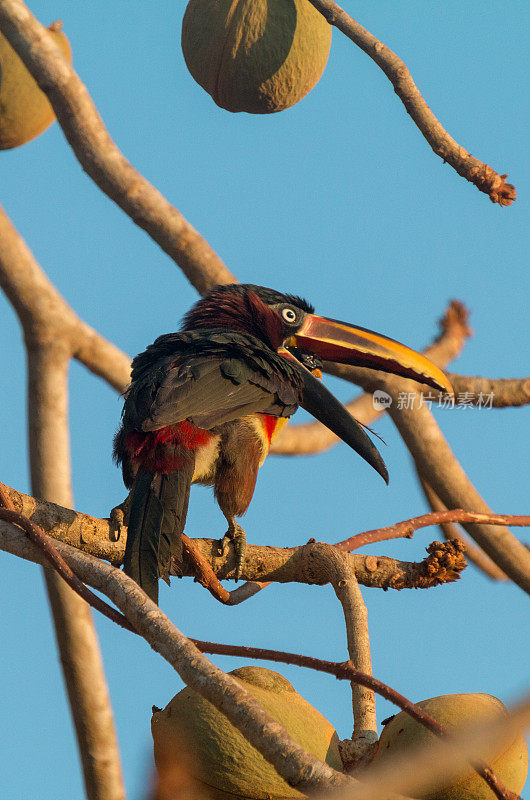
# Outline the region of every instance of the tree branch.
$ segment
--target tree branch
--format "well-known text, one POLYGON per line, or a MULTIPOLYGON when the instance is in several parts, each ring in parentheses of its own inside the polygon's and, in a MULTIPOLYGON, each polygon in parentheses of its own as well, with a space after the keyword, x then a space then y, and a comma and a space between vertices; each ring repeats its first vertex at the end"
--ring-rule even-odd
POLYGON ((432 525, 439 525, 452 522, 465 523, 476 523, 519 526, 523 527, 530 526, 530 515, 499 515, 491 513, 479 513, 471 512, 460 509, 449 510, 445 509, 415 517, 392 525, 360 533, 338 543, 334 547, 343 552, 351 552, 368 544, 398 538, 412 538, 413 533, 417 530, 432 525))
POLYGON ((118 391, 123 391, 129 382, 130 358, 79 318, 48 278, 1 206, 0 207, 0 285, 15 309, 22 325, 27 346, 30 350, 47 342, 59 344, 69 356, 74 357, 92 372, 105 380, 118 391))
POLYGON ((193 569, 196 581, 209 591, 215 599, 227 606, 235 606, 250 598, 268 586, 270 582, 247 581, 232 591, 228 591, 222 586, 209 562, 201 552, 194 541, 185 534, 182 534, 183 551, 193 569))
POLYGON ((446 373, 452 384, 456 396, 461 395, 467 395, 466 404, 472 405, 489 406, 489 398, 491 398, 491 407, 500 408, 526 405, 530 403, 530 378, 509 379, 505 378, 494 379, 476 376, 468 376, 452 373, 446 373))
MULTIPOLYGON (((372 669, 367 612, 355 573, 351 564, 337 548, 327 544, 320 544, 318 553, 343 610, 346 627, 349 659, 355 668, 368 676, 372 676, 372 669)), ((352 738, 341 742, 341 756, 347 768, 357 767, 374 756, 374 746, 378 739, 378 733, 374 689, 353 679, 351 683, 354 726, 352 738)))
MULTIPOLYGON (((296 654, 204 642, 185 638, 127 575, 113 568, 109 575, 108 566, 61 543, 57 547, 45 542, 46 536, 35 524, 13 511, 1 511, 2 518, 11 520, 29 534, 31 543, 39 545, 38 557, 48 559, 66 575, 70 568, 67 559, 73 560, 76 570, 74 583, 79 581, 78 571, 83 580, 92 582, 121 608, 129 624, 128 629, 141 635, 174 666, 186 683, 212 702, 245 736, 290 784, 302 788, 318 788, 313 775, 307 784, 309 769, 316 774, 319 781, 331 780, 338 789, 343 783, 342 776, 303 750, 277 722, 272 737, 264 737, 262 731, 255 724, 271 723, 271 719, 244 689, 237 700, 244 705, 245 695, 255 707, 250 709, 252 727, 249 733, 247 716, 245 729, 232 716, 233 709, 212 699, 208 690, 213 688, 218 701, 218 685, 211 686, 205 670, 209 667, 216 669, 206 658, 191 668, 195 683, 190 683, 183 674, 182 654, 177 660, 181 670, 166 653, 178 637, 185 646, 195 643, 199 650, 234 655, 246 655, 305 666, 332 674, 338 678, 349 679, 358 688, 369 689, 371 696, 376 691, 396 704, 439 737, 451 739, 449 732, 426 712, 390 687, 375 678, 369 673, 363 672, 350 661, 341 663, 326 661, 296 654), (293 751, 298 773, 295 781, 287 776, 293 774, 292 764, 285 765, 278 752, 279 748, 289 747, 293 751), (124 610, 122 594, 116 594, 108 577, 114 577, 121 590, 125 588, 132 597, 124 610), (142 618, 144 609, 138 607, 140 600, 151 618, 146 627, 131 619, 131 611, 142 618), (163 647, 152 642, 161 639, 163 647)), ((357 599, 347 588, 344 594, 340 585, 356 578, 348 572, 346 558, 330 545, 320 545, 320 555, 333 575, 332 580, 343 605, 348 625, 348 647, 366 661, 366 642, 367 630, 363 630, 362 620, 360 641, 355 641, 358 637, 351 626, 351 612, 357 610, 357 599)), ((488 765, 475 757, 471 763, 500 800, 519 800, 518 796, 506 789, 488 765)), ((357 707, 366 716, 367 712, 366 697, 357 707)), ((90 599, 94 597, 83 584, 82 593, 90 599)), ((230 676, 220 673, 224 679, 234 680, 230 676)), ((115 619, 123 628, 128 626, 115 619)))
MULTIPOLYGON (((26 345, 28 368, 28 418, 31 474, 33 490, 39 496, 57 500, 67 505, 72 505, 68 419, 68 370, 70 357, 74 355, 117 388, 122 388, 123 376, 129 374, 129 358, 79 319, 46 277, 23 240, 0 207, 0 282, 17 313, 23 328, 26 345)), ((122 800, 125 795, 112 712, 98 641, 89 606, 74 593, 54 571, 46 568, 44 572, 59 650, 82 762, 88 800, 122 800)))
MULTIPOLYGON (((40 525, 45 532, 57 540, 116 565, 121 563, 125 549, 126 527, 118 527, 107 519, 100 519, 25 495, 5 486, 16 510, 40 525)), ((428 588, 456 579, 465 566, 465 560, 461 559, 459 549, 449 543, 445 555, 453 565, 454 574, 449 576, 446 562, 433 555, 418 563, 401 561, 389 557, 358 554, 347 556, 359 583, 368 587, 385 589, 428 588)), ((324 569, 319 569, 318 550, 321 545, 312 542, 297 548, 270 547, 248 544, 242 576, 244 580, 260 582, 273 581, 282 583, 299 582, 315 585, 329 584, 329 576, 324 569)), ((233 578, 235 574, 235 559, 232 550, 224 555, 218 554, 218 539, 192 539, 193 543, 210 565, 220 580, 233 578)), ((182 561, 173 561, 171 574, 195 577, 193 565, 184 556, 182 561)), ((9 544, 5 537, 5 529, 0 522, 0 549, 9 550, 9 544)), ((31 550, 15 553, 31 560, 31 550)))
MULTIPOLYGON (((420 404, 419 388, 415 382, 377 371, 326 362, 326 369, 333 374, 361 385, 370 393, 380 388, 391 396, 392 402, 388 410, 413 458, 419 475, 428 482, 448 509, 464 509, 489 515, 493 512, 477 491, 459 463, 431 413, 425 404, 420 404), (400 408, 399 394, 405 394, 412 402, 400 408)), ((530 594, 530 551, 507 529, 499 525, 485 525, 481 523, 463 523, 467 532, 502 570, 516 583, 530 594)))
MULTIPOLYGON (((82 581, 89 584, 110 598, 149 645, 172 665, 184 682, 218 708, 245 737, 273 766, 288 783, 302 791, 331 789, 355 784, 351 779, 337 772, 302 749, 281 726, 266 713, 257 702, 236 680, 213 665, 173 624, 145 594, 136 583, 122 572, 107 564, 58 541, 54 546, 82 581)), ((0 528, 10 551, 41 563, 44 556, 17 528, 2 521, 0 528)))
POLYGON ((406 110, 435 153, 454 168, 458 174, 474 184, 480 191, 489 195, 491 201, 506 207, 516 200, 516 190, 514 186, 506 183, 507 175, 500 175, 489 166, 474 157, 454 140, 444 128, 433 113, 422 96, 405 63, 391 50, 357 22, 332 0, 308 0, 326 18, 329 23, 340 30, 372 59, 383 71, 392 84, 396 93, 404 105, 406 110))
MULTIPOLYGON (((484 572, 489 577, 494 580, 507 580, 507 576, 480 548, 473 545, 467 537, 462 536, 458 527, 454 522, 443 521, 438 523, 441 530, 446 540, 457 540, 461 542, 464 548, 464 552, 467 559, 484 572)), ((427 483, 418 476, 422 490, 429 505, 433 511, 447 511, 445 506, 427 483)))
MULTIPOLYGON (((471 482, 456 458, 430 411, 424 406, 415 410, 391 408, 390 413, 414 459, 419 474, 428 482, 447 508, 464 508, 489 515, 491 510, 471 482)), ((530 594, 530 552, 508 529, 499 525, 486 525, 475 522, 464 523, 465 529, 476 542, 505 573, 526 592, 530 594)))
POLYGON ((66 137, 83 169, 107 196, 117 204, 139 227, 143 228, 180 267, 193 286, 202 294, 216 284, 237 282, 235 278, 210 246, 180 213, 128 162, 110 136, 85 86, 49 35, 21 0, 0 0, 0 29, 48 98, 66 137))
MULTIPOLYGON (((59 653, 76 733, 88 800, 124 800, 125 793, 112 710, 97 636, 90 608, 63 580, 54 570, 47 567, 44 572, 59 653)), ((28 344, 28 410, 31 477, 33 490, 39 496, 68 503, 72 502, 68 418, 68 374, 69 356, 58 331, 56 342, 38 345, 35 340, 28 344)))

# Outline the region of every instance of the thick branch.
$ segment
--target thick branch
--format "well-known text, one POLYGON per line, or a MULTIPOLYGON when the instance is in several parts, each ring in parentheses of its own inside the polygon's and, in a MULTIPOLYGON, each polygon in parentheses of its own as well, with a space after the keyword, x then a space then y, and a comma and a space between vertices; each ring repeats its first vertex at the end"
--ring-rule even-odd
MULTIPOLYGON (((88 800, 123 800, 125 796, 119 753, 109 695, 97 635, 89 606, 63 580, 53 569, 46 567, 44 571, 59 653, 77 736, 88 800)), ((39 346, 33 340, 28 346, 28 411, 31 477, 33 489, 38 496, 68 503, 72 503, 68 417, 68 378, 69 352, 62 346, 59 332, 56 344, 49 343, 39 346)))
MULTIPOLYGON (((342 775, 303 750, 277 722, 273 720, 237 681, 216 667, 180 632, 154 603, 150 601, 136 583, 122 572, 61 542, 57 542, 55 547, 80 578, 111 599, 142 637, 173 666, 184 682, 217 707, 245 737, 274 767, 287 782, 302 791, 331 789, 354 784, 352 780, 342 775)), ((44 556, 29 539, 24 542, 20 530, 3 521, 0 526, 11 551, 26 555, 32 560, 40 562, 44 556)))
POLYGON ((405 63, 391 50, 357 22, 332 0, 308 0, 332 25, 339 29, 370 57, 383 71, 392 84, 396 93, 404 105, 406 110, 436 154, 455 169, 457 173, 471 182, 481 191, 489 195, 491 201, 503 206, 509 205, 516 200, 516 188, 505 181, 507 175, 500 175, 489 166, 474 157, 454 140, 444 128, 433 113, 422 96, 405 63))
MULTIPOLYGON (((355 573, 349 560, 332 545, 320 544, 318 554, 329 577, 336 595, 342 607, 346 626, 349 660, 357 669, 367 675, 372 676, 372 669, 367 611, 355 573)), ((373 755, 374 745, 378 739, 378 734, 374 690, 353 680, 351 684, 354 724, 354 728, 351 741, 341 743, 341 754, 344 764, 351 768, 373 755)))
POLYGON ((446 373, 453 386, 457 403, 459 395, 466 395, 466 404, 498 408, 521 406, 530 404, 530 378, 509 379, 505 378, 494 379, 476 376, 468 376, 452 373, 446 373))
POLYGON ((0 284, 14 307, 22 325, 27 346, 31 349, 46 343, 60 344, 69 356, 74 357, 120 392, 129 382, 130 358, 79 318, 50 281, 0 205, 0 284))
MULTIPOLYGON (((103 558, 118 566, 121 562, 125 548, 126 528, 118 529, 106 519, 95 518, 51 503, 44 502, 6 487, 15 509, 39 524, 46 533, 58 540, 99 558, 103 558)), ((248 581, 300 582, 316 585, 329 583, 329 575, 319 565, 318 544, 311 543, 298 548, 267 547, 248 544, 242 578, 248 581)), ((347 556, 359 583, 368 587, 385 589, 428 588, 438 585, 446 578, 447 567, 431 555, 420 563, 400 561, 383 556, 363 555, 356 554, 347 556)), ((223 556, 218 553, 218 540, 206 539, 192 539, 194 544, 213 569, 220 580, 234 578, 235 562, 232 551, 223 556)), ((172 573, 181 576, 194 576, 194 566, 185 559, 173 564, 172 573)), ((0 522, 0 548, 10 551, 4 524, 0 522)), ((24 552, 17 551, 17 555, 31 559, 32 550, 28 547, 24 552)), ((447 553, 453 559, 457 554, 449 546, 447 553)), ((465 568, 465 562, 459 562, 458 572, 465 568)))
MULTIPOLYGON (((193 642, 203 652, 243 655, 305 666, 329 673, 343 679, 349 678, 359 688, 374 690, 398 705, 439 737, 450 737, 448 731, 422 709, 416 706, 389 686, 376 679, 369 673, 362 672, 350 661, 342 663, 326 661, 296 654, 219 644, 187 639, 181 635, 187 645, 193 642)), ((307 782, 308 767, 317 774, 317 778, 322 781, 329 777, 337 787, 342 785, 341 776, 299 748, 279 724, 272 741, 259 737, 260 747, 249 732, 236 725, 244 734, 275 767, 280 774, 293 785, 298 786, 307 782), (303 768, 295 782, 286 777, 286 773, 292 773, 292 769, 278 766, 277 748, 279 743, 283 748, 295 745, 295 756, 303 768), (328 769, 328 776, 323 772, 322 767, 328 769)), ((80 582, 77 571, 73 572, 67 559, 73 559, 82 575, 87 572, 101 579, 108 575, 108 567, 100 562, 65 545, 51 546, 51 541, 41 529, 22 515, 12 511, 2 511, 3 518, 13 521, 29 535, 31 542, 39 545, 39 555, 49 560, 63 575, 67 574, 76 581, 71 584, 85 597, 90 595, 84 583, 80 582)), ((322 557, 331 571, 335 588, 356 578, 348 572, 345 558, 332 546, 322 545, 320 549, 322 557)), ((472 764, 500 800, 521 800, 507 789, 483 760, 473 759, 472 764)), ((348 590, 344 593, 336 592, 341 599, 348 624, 350 612, 358 610, 356 598, 348 590)), ((116 570, 112 570, 120 584, 125 577, 125 587, 129 586, 137 608, 138 600, 146 597, 133 581, 116 570)), ((125 628, 144 636, 153 646, 151 635, 147 636, 129 615, 124 616, 118 622, 125 628)), ((352 641, 358 634, 348 625, 348 644, 356 653, 365 650, 365 643, 352 641)), ((120 600, 109 588, 109 580, 104 580, 105 589, 99 588, 104 591, 121 607, 120 600)), ((156 609, 158 627, 166 621, 157 606, 148 600, 149 605, 156 609)), ((233 722, 233 718, 224 706, 213 703, 233 722)), ((204 663, 194 670, 200 673, 199 679, 204 677, 204 663)), ((104 612, 113 612, 111 619, 120 614, 108 605, 104 612)), ((1 485, 1 494, 7 504, 12 505, 1 485)), ((96 607, 100 607, 101 600, 93 595, 88 599, 97 601, 96 607)), ((368 635, 361 625, 361 639, 368 635)), ((202 695, 211 700, 203 686, 202 695)), ((266 717, 261 708, 261 725, 266 717)), ((180 633, 173 627, 173 638, 180 633)), ((361 753, 366 754, 370 747, 365 747, 361 753)), ((251 721, 256 722, 255 711, 251 721)), ((359 710, 366 711, 360 703, 359 710)), ((165 655, 158 646, 157 651, 165 655)), ((221 673, 225 679, 231 677, 221 673)), ((176 669, 175 663, 168 659, 176 669)))
POLYGON ((235 278, 210 246, 179 212, 127 160, 111 138, 85 86, 46 31, 21 0, 0 0, 0 28, 48 98, 69 143, 84 170, 105 193, 139 226, 144 229, 181 268, 192 284, 202 293, 217 284, 237 282, 235 278))
MULTIPOLYGON (((468 324, 468 310, 459 300, 452 300, 439 323, 440 331, 435 341, 423 350, 424 354, 439 367, 444 367, 460 354, 471 331, 468 324)), ((305 424, 289 424, 272 443, 271 453, 277 455, 302 455, 315 454, 331 448, 341 440, 326 427, 317 421, 305 424)), ((370 425, 385 413, 374 406, 372 393, 363 393, 346 406, 349 412, 364 425, 370 425)), ((326 369, 333 374, 333 366, 328 364, 326 369)))

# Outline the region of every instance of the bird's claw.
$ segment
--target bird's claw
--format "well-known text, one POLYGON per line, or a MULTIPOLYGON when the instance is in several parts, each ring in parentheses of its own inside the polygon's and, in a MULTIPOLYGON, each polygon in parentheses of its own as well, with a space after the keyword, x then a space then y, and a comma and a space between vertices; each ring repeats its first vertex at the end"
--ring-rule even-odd
POLYGON ((244 530, 238 523, 233 523, 229 528, 219 543, 219 553, 224 556, 227 554, 230 542, 233 544, 236 558, 235 577, 236 583, 240 579, 245 558, 246 546, 246 534, 244 530))
POLYGON ((109 516, 109 520, 113 531, 114 541, 119 541, 122 532, 128 523, 128 516, 130 501, 130 495, 123 502, 111 509, 109 516))

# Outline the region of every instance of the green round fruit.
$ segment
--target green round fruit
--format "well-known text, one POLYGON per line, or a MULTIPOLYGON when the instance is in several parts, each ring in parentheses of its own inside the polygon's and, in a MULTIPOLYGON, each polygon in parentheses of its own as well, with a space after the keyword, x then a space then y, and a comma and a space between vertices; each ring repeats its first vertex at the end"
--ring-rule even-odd
POLYGON ((328 59, 331 41, 331 27, 322 15, 306 0, 190 0, 185 11, 182 28, 182 48, 185 60, 191 75, 211 96, 217 105, 232 112, 269 113, 280 111, 294 105, 308 93, 320 79, 328 59))
MULTIPOLYGON (((46 96, 40 89, 22 61, 2 34, 0 34, 0 149, 11 149, 26 143, 36 137, 52 124, 55 119, 53 110, 46 96)), ((60 29, 60 23, 53 23, 48 31, 70 63, 72 59, 69 42, 60 29)))
MULTIPOLYGON (((287 784, 274 769, 227 719, 216 708, 190 688, 185 688, 172 699, 165 709, 154 713, 152 720, 155 759, 160 775, 174 764, 194 763, 193 776, 214 800, 233 800, 237 798, 269 799, 280 798, 302 798, 302 794, 287 784)), ((337 770, 342 770, 337 734, 330 723, 298 693, 289 682, 279 673, 260 667, 249 666, 234 670, 231 674, 251 694, 274 719, 281 723, 301 746, 337 770)))
MULTIPOLYGON (((441 695, 416 703, 450 731, 492 718, 498 717, 499 713, 506 713, 505 707, 500 700, 491 695, 479 693, 441 695)), ((388 757, 411 750, 418 746, 432 742, 436 736, 402 710, 383 728, 373 765, 384 762, 388 757)), ((523 735, 517 735, 504 749, 491 755, 487 760, 495 773, 509 790, 518 794, 524 786, 528 770, 528 748, 523 735)), ((471 767, 448 785, 436 787, 421 795, 422 800, 495 800, 495 795, 482 778, 471 767)))

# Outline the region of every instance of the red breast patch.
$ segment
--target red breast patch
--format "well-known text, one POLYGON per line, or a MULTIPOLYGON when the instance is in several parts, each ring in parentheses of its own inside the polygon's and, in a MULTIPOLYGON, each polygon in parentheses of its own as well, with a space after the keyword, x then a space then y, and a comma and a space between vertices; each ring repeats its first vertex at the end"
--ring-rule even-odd
POLYGON ((209 442, 214 437, 209 431, 200 428, 185 420, 177 425, 165 427, 154 431, 143 432, 139 431, 129 431, 124 438, 124 445, 134 461, 149 470, 161 472, 170 472, 182 467, 186 458, 186 451, 193 452, 209 442))

